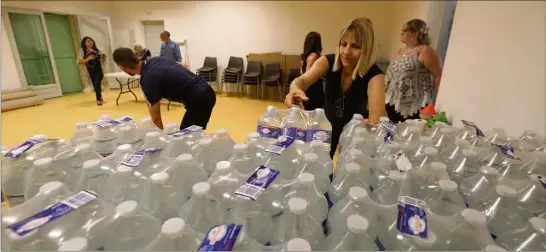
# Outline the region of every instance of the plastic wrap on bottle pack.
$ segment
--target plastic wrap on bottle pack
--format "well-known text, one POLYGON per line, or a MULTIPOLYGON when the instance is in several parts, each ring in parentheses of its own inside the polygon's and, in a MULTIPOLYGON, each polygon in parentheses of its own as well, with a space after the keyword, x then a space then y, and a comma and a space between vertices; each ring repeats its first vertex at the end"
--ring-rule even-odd
POLYGON ((279 178, 283 180, 294 180, 301 171, 301 166, 293 162, 293 160, 298 159, 298 155, 296 147, 294 143, 295 139, 289 136, 281 136, 275 144, 269 146, 266 150, 266 155, 264 159, 266 166, 280 172, 279 178))
POLYGON ((445 149, 445 150, 439 153, 439 155, 441 162, 447 163, 462 157, 462 150, 467 149, 471 149, 471 145, 470 144, 467 140, 459 139, 457 138, 453 144, 445 149))
POLYGON ((176 186, 187 197, 184 201, 188 200, 191 197, 192 187, 197 183, 205 181, 209 178, 208 173, 199 164, 196 160, 191 154, 187 153, 188 154, 183 154, 177 157, 173 163, 166 171, 170 176, 174 177, 176 186))
POLYGON ((235 190, 245 183, 245 178, 232 166, 230 162, 226 161, 221 161, 216 164, 216 168, 208 180, 208 182, 210 185, 210 192, 212 196, 220 201, 221 206, 225 212, 229 211, 233 206, 235 198, 235 190))
POLYGON ((106 191, 108 187, 108 178, 116 172, 109 167, 103 165, 103 161, 100 159, 93 159, 87 161, 83 163, 82 171, 79 178, 75 184, 73 191, 77 191, 86 190, 91 191, 95 194, 101 198, 103 198, 110 192, 106 191))
POLYGON ((72 146, 76 146, 82 143, 91 143, 93 138, 93 131, 89 124, 86 122, 79 122, 77 123, 76 124, 76 129, 70 139, 70 145, 72 146))
POLYGON ((354 163, 350 163, 345 165, 345 172, 344 176, 336 177, 330 186, 328 193, 330 200, 335 204, 344 198, 348 193, 351 187, 358 186, 366 189, 369 194, 370 186, 365 181, 364 174, 360 172, 361 168, 358 164, 354 163))
POLYGON ((454 128, 446 127, 440 129, 440 133, 436 135, 433 139, 433 146, 439 150, 437 151, 442 151, 454 143, 456 138, 455 133, 456 135, 456 129, 454 128))
POLYGON ((260 203, 249 198, 237 196, 234 200, 234 205, 227 215, 225 223, 230 223, 242 225, 249 237, 263 245, 268 244, 271 238, 273 230, 273 218, 265 212, 260 203))
POLYGON ((499 172, 493 168, 486 166, 482 166, 477 174, 469 178, 462 181, 459 185, 460 191, 465 199, 465 203, 468 205, 472 205, 477 204, 481 198, 485 197, 483 196, 494 194, 495 188, 498 183, 501 176, 499 172))
POLYGON ((272 144, 281 134, 281 123, 282 121, 277 110, 274 106, 268 106, 263 116, 258 120, 257 125, 257 132, 264 138, 269 139, 266 144, 272 144))
POLYGON ((302 112, 301 107, 293 106, 290 110, 288 115, 282 120, 281 127, 282 131, 282 135, 293 137, 296 140, 306 141, 306 132, 308 128, 308 123, 305 117, 302 112))
POLYGON ((455 159, 450 160, 446 162, 448 172, 451 180, 455 181, 456 183, 460 183, 464 180, 473 176, 478 173, 479 169, 480 169, 481 165, 477 157, 477 153, 473 150, 469 149, 465 149, 461 151, 462 157, 455 159))
POLYGON ((179 218, 170 218, 162 224, 160 232, 157 235, 148 245, 141 250, 143 251, 197 251, 204 237, 204 235, 192 229, 185 222, 185 221, 179 218))
POLYGON ((109 202, 113 204, 118 204, 124 201, 133 200, 138 202, 141 200, 144 190, 148 178, 144 176, 140 173, 134 171, 134 168, 124 165, 117 166, 115 172, 107 180, 107 186, 106 191, 110 192, 105 196, 104 194, 104 199, 109 202))
POLYGON ((514 139, 508 139, 509 145, 513 146, 516 150, 521 151, 527 152, 532 151, 544 151, 546 144, 546 140, 543 135, 541 135, 535 131, 531 130, 525 130, 522 135, 518 138, 514 139))
POLYGON ((330 251, 379 251, 379 250, 373 238, 368 235, 369 225, 368 219, 364 217, 357 214, 353 214, 346 218, 347 231, 343 233, 334 233, 327 237, 322 247, 330 251))
POLYGON ((427 204, 428 209, 433 213, 442 216, 451 216, 457 214, 461 211, 466 208, 465 202, 463 198, 458 191, 458 185, 454 181, 448 180, 439 180, 438 183, 439 189, 434 192, 428 197, 425 200, 427 204))
POLYGON ((346 145, 352 138, 355 128, 360 127, 364 127, 363 122, 362 124, 363 119, 364 119, 362 115, 358 114, 354 114, 351 120, 344 127, 340 136, 339 144, 338 148, 340 152, 343 151, 344 147, 346 147, 346 145))
POLYGON ((445 250, 456 251, 479 251, 484 249, 488 245, 495 245, 495 242, 491 236, 487 226, 487 220, 485 216, 477 210, 471 209, 465 209, 458 214, 450 218, 445 218, 449 220, 444 223, 445 230, 437 235, 437 236, 441 237, 438 245, 445 250))
POLYGON ((171 176, 166 172, 159 172, 151 175, 145 188, 144 191, 141 202, 143 209, 157 218, 162 222, 164 222, 171 218, 178 216, 179 210, 189 197, 189 192, 184 192, 178 183, 175 176, 171 176))
POLYGON ((507 231, 511 231, 497 237, 496 242, 501 246, 505 248, 510 251, 542 251, 546 250, 546 234, 545 229, 546 223, 546 219, 542 218, 532 217, 527 222, 525 227, 515 230, 505 230, 507 231))
POLYGON ((133 125, 124 125, 126 126, 119 127, 118 132, 119 136, 118 140, 118 144, 121 145, 127 144, 131 146, 131 148, 136 150, 140 150, 144 143, 143 137, 140 136, 135 126, 133 125))
POLYGON ((213 227, 224 222, 226 216, 225 209, 221 205, 219 200, 212 197, 210 184, 206 182, 200 182, 192 186, 192 196, 182 207, 179 213, 179 217, 183 219, 191 228, 201 233, 206 233, 213 227))
POLYGON ((43 158, 35 161, 31 169, 26 186, 24 194, 25 199, 28 200, 35 196, 39 191, 42 186, 50 182, 57 181, 67 184, 67 185, 70 190, 73 185, 72 177, 63 169, 54 166, 53 159, 49 158, 43 158), (71 182, 69 186, 67 182, 71 182))
POLYGON ((304 172, 299 175, 296 183, 293 187, 291 191, 287 193, 285 197, 287 202, 293 198, 301 198, 305 199, 308 203, 309 209, 309 215, 321 223, 325 221, 328 215, 328 211, 329 207, 328 202, 323 192, 319 190, 316 186, 316 176, 306 172, 304 172))
POLYGON ((70 176, 70 180, 66 180, 67 185, 74 186, 74 184, 80 176, 84 162, 94 159, 99 159, 103 158, 92 149, 90 144, 86 143, 83 143, 71 149, 59 154, 54 157, 54 166, 58 167, 64 170, 70 176))

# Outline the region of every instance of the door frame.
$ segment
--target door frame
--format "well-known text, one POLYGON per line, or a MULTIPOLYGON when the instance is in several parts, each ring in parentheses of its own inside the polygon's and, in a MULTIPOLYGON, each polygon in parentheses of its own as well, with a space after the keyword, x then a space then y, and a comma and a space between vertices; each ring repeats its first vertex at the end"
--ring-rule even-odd
POLYGON ((12 50, 12 53, 16 63, 16 67, 18 71, 23 87, 29 87, 26 78, 15 39, 10 19, 9 18, 9 13, 15 13, 36 15, 40 16, 43 32, 44 30, 44 37, 48 51, 50 62, 52 67, 52 71, 54 76, 55 83, 51 84, 42 85, 36 86, 31 86, 35 89, 54 89, 53 93, 45 93, 41 95, 44 98, 49 98, 62 96, 62 93, 59 80, 56 66, 53 55, 53 52, 47 27, 43 11, 20 8, 2 8, 2 15, 4 26, 8 35, 8 39, 12 50))

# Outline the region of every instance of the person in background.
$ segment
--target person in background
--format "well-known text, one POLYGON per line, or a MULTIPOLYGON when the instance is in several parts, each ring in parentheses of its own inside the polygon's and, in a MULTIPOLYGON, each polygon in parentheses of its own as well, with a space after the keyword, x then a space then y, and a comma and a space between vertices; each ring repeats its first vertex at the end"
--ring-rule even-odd
POLYGON ((434 102, 432 98, 434 89, 438 90, 441 78, 441 74, 442 70, 439 56, 430 45, 431 43, 426 23, 422 20, 418 19, 414 19, 407 22, 403 27, 400 40, 406 46, 398 50, 392 58, 387 70, 386 79, 386 108, 389 119, 394 122, 402 122, 408 119, 418 119, 420 109, 434 102))
POLYGON ((151 53, 149 49, 148 48, 144 48, 143 46, 139 44, 135 44, 133 50, 136 56, 142 61, 146 60, 147 61, 151 59, 151 53))
POLYGON ((290 107, 301 101, 308 101, 312 99, 306 96, 305 91, 323 76, 325 80, 325 97, 324 108, 326 115, 332 126, 332 132, 330 156, 334 156, 343 127, 349 122, 355 113, 362 114, 366 119, 363 123, 374 124, 379 123, 379 118, 385 114, 385 84, 384 75, 380 68, 374 64, 376 56, 376 46, 372 21, 367 18, 358 18, 351 21, 341 32, 338 47, 335 54, 322 56, 302 75, 292 81, 289 92, 285 100, 285 104, 290 107))
POLYGON ((79 54, 78 63, 85 64, 96 95, 96 102, 99 107, 103 104, 102 89, 101 85, 104 75, 102 67, 101 60, 105 58, 104 54, 97 48, 95 42, 91 37, 85 36, 81 41, 81 47, 82 49, 79 54))
POLYGON ((201 126, 205 130, 210 118, 211 114, 216 102, 216 96, 214 91, 205 79, 193 73, 176 62, 162 57, 156 57, 152 58, 148 61, 142 61, 128 48, 117 48, 113 54, 113 58, 120 69, 130 75, 140 75, 140 81, 143 92, 149 108, 149 112, 153 122, 158 128, 163 129, 160 107, 160 101, 163 97, 169 100, 183 103, 186 109, 184 116, 180 125, 180 130, 193 125, 201 126))
MULTIPOLYGON (((318 60, 321 55, 322 49, 321 41, 321 37, 319 33, 313 31, 308 33, 305 40, 304 45, 303 54, 301 54, 301 61, 300 74, 303 74, 310 69, 315 61, 318 60)), ((310 99, 307 101, 303 101, 303 105, 305 110, 313 110, 317 108, 322 108, 324 104, 324 87, 321 78, 316 83, 311 85, 305 92, 306 96, 310 99)))
POLYGON ((168 59, 181 63, 182 60, 180 48, 178 44, 170 39, 170 34, 168 31, 164 31, 160 34, 160 38, 162 42, 160 52, 160 56, 166 57, 168 59))

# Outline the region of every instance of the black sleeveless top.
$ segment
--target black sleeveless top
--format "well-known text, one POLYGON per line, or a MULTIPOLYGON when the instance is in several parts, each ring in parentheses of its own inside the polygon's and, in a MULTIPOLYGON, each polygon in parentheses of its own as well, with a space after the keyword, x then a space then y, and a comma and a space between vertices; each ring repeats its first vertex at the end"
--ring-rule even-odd
MULTIPOLYGON (((312 84, 305 92, 305 93, 309 99, 308 101, 304 101, 303 103, 305 111, 306 110, 313 110, 317 108, 323 108, 325 99, 324 96, 324 88, 322 79, 319 79, 316 83, 312 84)), ((307 64, 306 59, 303 60, 302 69, 302 74, 306 72, 307 64)))
POLYGON ((342 128, 345 124, 349 122, 355 113, 361 114, 364 118, 368 118, 368 93, 367 95, 369 81, 375 76, 383 73, 381 69, 375 64, 373 64, 366 74, 361 78, 358 74, 356 78, 353 82, 344 97, 342 94, 342 82, 341 78, 342 72, 341 68, 335 72, 332 71, 335 59, 335 54, 326 55, 329 66, 329 70, 325 75, 325 102, 324 107, 326 116, 331 123, 333 127, 342 128), (341 99, 343 99, 343 112, 341 117, 339 112, 341 103, 341 99))

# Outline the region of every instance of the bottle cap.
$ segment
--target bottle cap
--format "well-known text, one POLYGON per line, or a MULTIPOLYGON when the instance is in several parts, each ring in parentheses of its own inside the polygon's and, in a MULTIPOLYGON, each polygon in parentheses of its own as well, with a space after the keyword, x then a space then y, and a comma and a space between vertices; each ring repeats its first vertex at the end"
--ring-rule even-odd
POLYGON ((222 129, 218 129, 214 132, 218 135, 227 135, 228 132, 227 129, 226 129, 220 128, 222 129))
POLYGON ((380 122, 385 123, 390 121, 391 120, 387 117, 380 117, 379 121, 380 119, 380 122))
POLYGON ((349 193, 348 194, 351 199, 355 201, 360 202, 369 197, 368 193, 365 189, 360 187, 354 186, 349 189, 349 193))
POLYGON ((436 148, 432 147, 426 147, 424 151, 425 151, 425 154, 430 156, 434 156, 438 155, 438 150, 436 148))
POLYGON ((173 129, 177 128, 177 123, 171 122, 170 124, 169 122, 166 126, 167 129, 173 129))
POLYGON ((132 214, 135 213, 137 208, 138 204, 136 201, 132 200, 128 200, 121 203, 116 206, 116 213, 120 214, 122 216, 127 216, 132 214))
POLYGON ((247 144, 235 144, 233 148, 236 151, 243 151, 247 150, 248 147, 247 144))
POLYGON ((404 173, 403 175, 400 171, 396 170, 393 170, 389 171, 388 175, 391 180, 396 181, 398 182, 403 180, 404 178, 404 173))
POLYGON ((194 184, 192 188, 193 194, 197 196, 206 196, 209 192, 210 188, 210 184, 206 182, 201 182, 194 184))
POLYGON ((88 124, 87 122, 77 122, 76 124, 76 128, 79 129, 85 128, 89 125, 88 124))
POLYGON ((310 173, 304 172, 305 173, 301 173, 298 177, 298 180, 301 184, 306 185, 313 185, 315 180, 315 176, 314 175, 310 173))
POLYGON ((529 222, 532 228, 537 232, 543 235, 545 234, 546 224, 546 219, 543 218, 533 217, 529 219, 529 222))
POLYGON ((110 120, 111 118, 109 114, 104 114, 100 116, 99 119, 100 120, 110 120))
POLYGON ((304 154, 304 161, 307 162, 317 162, 318 160, 318 155, 314 153, 308 153, 304 154))
POLYGON ((436 172, 440 172, 447 169, 447 165, 443 163, 439 162, 432 162, 430 165, 432 170, 434 170, 436 172))
POLYGON ((427 248, 429 248, 433 246, 437 239, 435 234, 434 233, 429 231, 427 235, 427 238, 422 238, 419 236, 412 236, 413 241, 419 246, 427 248))
POLYGON ((490 244, 485 246, 484 251, 488 252, 503 251, 507 251, 507 250, 497 245, 490 244))
POLYGON ((160 132, 156 131, 150 131, 152 132, 147 132, 145 136, 148 138, 158 138, 160 136, 160 132))
POLYGON ((38 134, 40 135, 36 135, 32 137, 31 138, 31 139, 39 141, 43 141, 47 140, 47 136, 43 134, 38 134))
POLYGON ((228 161, 220 161, 218 162, 217 162, 215 171, 223 174, 229 171, 230 167, 231 167, 231 163, 228 161))
POLYGON ((438 182, 439 186, 443 191, 452 192, 456 190, 457 190, 458 186, 456 182, 449 180, 439 180, 438 182))
POLYGON ((421 137, 420 137, 419 141, 424 144, 432 144, 433 140, 432 141, 432 137, 427 136, 423 136, 421 137))
POLYGON ((187 154, 182 154, 177 157, 176 159, 177 161, 188 162, 192 161, 194 159, 192 155, 193 154, 185 153, 187 154))
POLYGON ((350 215, 347 219, 347 226, 349 230, 350 231, 357 234, 362 234, 368 231, 369 223, 367 219, 357 214, 352 214, 354 215, 350 215))
POLYGON ((76 148, 77 150, 82 151, 86 151, 90 149, 90 144, 88 143, 80 143, 82 144, 78 144, 76 148))
POLYGON ((161 233, 168 237, 172 237, 171 238, 179 236, 182 234, 185 226, 185 222, 183 219, 174 217, 176 218, 171 218, 164 222, 161 228, 161 233))
POLYGON ((287 243, 287 251, 312 251, 311 248, 311 247, 308 241, 302 238, 291 238, 287 243))
POLYGON ((483 174, 487 175, 489 174, 495 176, 500 176, 500 174, 497 170, 492 167, 486 166, 481 166, 480 171, 483 174))
POLYGON ((486 225, 486 217, 480 212, 476 210, 467 208, 468 209, 463 209, 461 212, 461 214, 465 221, 466 221, 475 226, 484 225, 486 225))
POLYGON ((316 108, 315 110, 315 114, 317 112, 322 113, 320 112, 324 112, 324 109, 322 108, 316 108))
POLYGON ((255 138, 259 138, 260 136, 258 132, 251 132, 248 134, 248 138, 250 139, 255 138))
POLYGON ((116 173, 125 174, 131 174, 133 170, 134 169, 130 167, 125 165, 121 165, 116 168, 116 173))
POLYGON ((47 192, 57 190, 63 187, 65 185, 61 182, 57 181, 51 181, 53 182, 49 182, 41 186, 39 189, 40 192, 47 192))
POLYGON ((512 198, 516 197, 517 191, 514 189, 510 187, 503 185, 497 185, 495 189, 497 194, 502 197, 505 197, 512 198))
POLYGON ((85 161, 82 168, 85 169, 91 169, 98 168, 100 165, 101 160, 99 159, 93 159, 91 160, 85 161))
POLYGON ((204 138, 199 140, 199 145, 204 146, 210 146, 212 142, 212 139, 210 138, 204 138))
POLYGON ((88 246, 88 242, 87 238, 83 237, 77 237, 67 240, 58 247, 57 251, 83 251, 87 250, 88 246))
POLYGON ((477 156, 477 154, 474 150, 468 149, 464 149, 460 152, 462 152, 463 156, 468 157, 473 157, 477 156))
POLYGON ((349 163, 345 165, 346 172, 352 174, 358 174, 360 172, 361 166, 356 163, 349 163))
POLYGON ((127 125, 120 127, 119 130, 121 133, 124 133, 131 130, 133 128, 129 125, 127 125))
POLYGON ((297 215, 303 214, 307 211, 308 203, 307 201, 301 198, 297 197, 296 197, 289 200, 288 203, 289 210, 293 213, 297 215))
POLYGON ((353 116, 353 120, 363 120, 364 119, 362 115, 360 114, 354 114, 353 116))
POLYGON ((163 184, 169 179, 169 175, 165 172, 157 172, 159 173, 155 173, 150 176, 151 182, 154 184, 163 184))
POLYGON ((43 169, 48 168, 52 165, 53 159, 51 158, 42 158, 35 161, 34 162, 34 167, 36 167, 38 169, 43 169))

